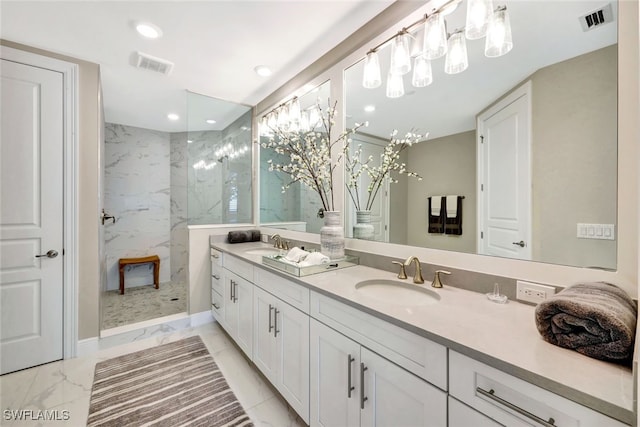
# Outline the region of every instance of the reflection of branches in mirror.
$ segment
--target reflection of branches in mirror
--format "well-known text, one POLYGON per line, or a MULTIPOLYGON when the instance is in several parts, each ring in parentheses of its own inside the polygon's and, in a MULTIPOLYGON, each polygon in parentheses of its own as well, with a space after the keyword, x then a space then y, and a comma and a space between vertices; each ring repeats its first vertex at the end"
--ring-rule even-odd
POLYGON ((297 131, 292 131, 287 127, 276 126, 270 128, 272 135, 267 142, 261 144, 263 148, 271 148, 278 154, 285 156, 282 163, 269 159, 269 171, 279 171, 290 175, 291 181, 281 188, 284 193, 294 182, 300 182, 310 188, 318 194, 326 211, 334 211, 333 182, 333 176, 335 169, 340 161, 340 157, 333 163, 331 155, 334 145, 344 146, 349 134, 355 133, 360 126, 356 126, 352 130, 341 133, 336 139, 332 138, 331 132, 335 123, 336 102, 332 107, 329 100, 326 114, 318 103, 317 107, 322 125, 322 132, 311 131, 304 133, 297 131))
POLYGON ((388 142, 380 156, 380 164, 372 167, 373 156, 369 156, 364 162, 361 158, 362 152, 362 144, 358 145, 357 149, 351 153, 349 144, 344 147, 345 165, 347 176, 346 188, 357 211, 372 209, 375 199, 386 178, 393 184, 399 181, 390 174, 394 172, 422 180, 421 176, 414 172, 408 171, 405 163, 399 163, 400 154, 406 149, 426 138, 426 135, 409 132, 401 139, 396 138, 398 131, 394 129, 388 142), (360 179, 364 171, 370 180, 367 190, 367 199, 363 210, 360 198, 360 179))

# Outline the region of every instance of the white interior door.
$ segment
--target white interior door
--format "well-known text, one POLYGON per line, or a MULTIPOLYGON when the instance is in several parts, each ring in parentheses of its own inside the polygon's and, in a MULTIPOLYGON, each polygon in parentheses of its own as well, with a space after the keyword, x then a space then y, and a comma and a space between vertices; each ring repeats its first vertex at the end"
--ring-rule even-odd
POLYGON ((1 316, 0 339, 0 372, 6 373, 63 358, 63 140, 63 73, 3 60, 1 71, 1 128, 0 151, 0 308, 1 316))
POLYGON ((479 150, 479 210, 478 214, 480 235, 478 252, 482 254, 529 260, 532 256, 531 237, 531 170, 530 159, 531 131, 530 127, 531 117, 530 84, 527 83, 479 117, 478 122, 479 150))

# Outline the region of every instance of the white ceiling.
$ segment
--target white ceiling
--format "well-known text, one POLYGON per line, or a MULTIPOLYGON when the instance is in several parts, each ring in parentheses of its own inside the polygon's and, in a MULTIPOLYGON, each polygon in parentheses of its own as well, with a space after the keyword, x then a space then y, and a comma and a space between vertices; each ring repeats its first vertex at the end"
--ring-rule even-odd
MULTIPOLYGON (((0 35, 3 39, 25 44, 100 64, 106 121, 166 131, 186 130, 186 90, 246 105, 256 104, 391 4, 390 0, 300 0, 278 1, 264 0, 192 1, 4 1, 0 2, 0 35), (131 66, 132 56, 137 50, 172 62, 176 65, 169 77, 131 66), (162 29, 164 36, 155 40, 144 39, 135 32, 134 23, 139 21, 151 22, 162 29), (253 68, 260 64, 268 65, 274 73, 270 78, 258 77, 253 68), (181 120, 169 122, 166 116, 171 112, 179 113, 181 120)), ((218 129, 234 118, 227 110, 226 119, 221 119, 210 129, 218 129)))

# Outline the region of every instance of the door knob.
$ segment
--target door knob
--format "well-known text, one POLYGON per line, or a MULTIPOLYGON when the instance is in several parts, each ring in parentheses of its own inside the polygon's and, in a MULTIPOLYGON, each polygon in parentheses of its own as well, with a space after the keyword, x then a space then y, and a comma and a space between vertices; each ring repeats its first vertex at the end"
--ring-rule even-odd
POLYGON ((45 257, 50 258, 55 258, 58 256, 58 252, 55 250, 49 250, 46 254, 42 254, 34 256, 37 258, 45 257))
POLYGON ((517 242, 513 242, 512 244, 517 245, 521 247, 525 247, 525 242, 521 240, 522 241, 517 242))

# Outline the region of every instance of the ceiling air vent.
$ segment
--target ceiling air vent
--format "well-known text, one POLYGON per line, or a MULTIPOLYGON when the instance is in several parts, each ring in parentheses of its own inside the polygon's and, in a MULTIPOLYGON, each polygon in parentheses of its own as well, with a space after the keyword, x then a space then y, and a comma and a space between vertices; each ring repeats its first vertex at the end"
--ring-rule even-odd
POLYGON ((134 64, 138 68, 144 69, 166 75, 170 74, 172 70, 174 65, 172 62, 159 58, 140 52, 136 52, 134 64))
POLYGON ((588 31, 603 25, 607 23, 613 22, 614 18, 613 17, 612 7, 610 3, 601 8, 594 11, 588 13, 584 15, 579 18, 583 31, 588 31))

